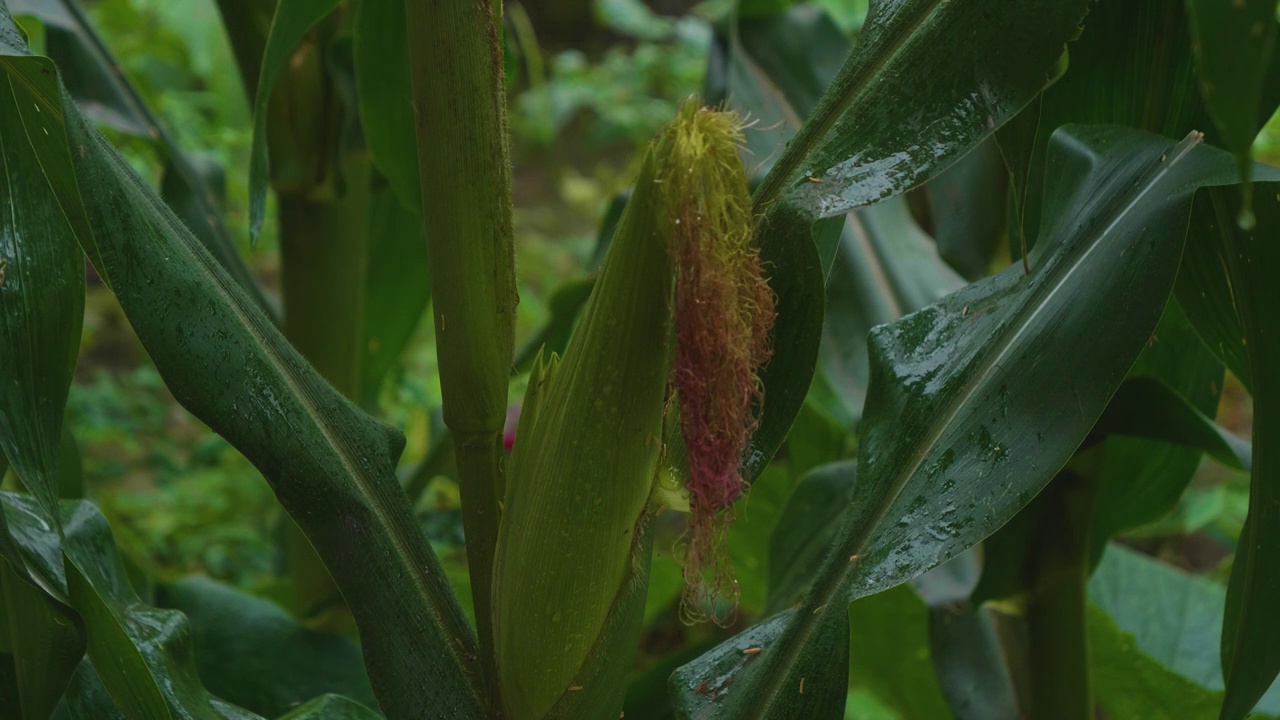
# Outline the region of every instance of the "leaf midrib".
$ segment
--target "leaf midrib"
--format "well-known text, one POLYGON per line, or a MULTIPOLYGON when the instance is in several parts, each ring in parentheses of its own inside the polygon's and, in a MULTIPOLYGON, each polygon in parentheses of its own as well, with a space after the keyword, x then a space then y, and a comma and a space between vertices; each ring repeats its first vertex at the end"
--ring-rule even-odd
MULTIPOLYGON (((765 179, 753 204, 758 212, 778 197, 797 170, 826 138, 832 128, 852 105, 864 97, 867 90, 881 77, 883 70, 891 64, 909 47, 920 28, 930 21, 947 0, 934 0, 931 4, 921 8, 914 21, 905 23, 902 33, 890 37, 888 44, 890 49, 887 53, 877 54, 864 73, 859 74, 847 92, 839 95, 829 107, 818 105, 823 114, 812 117, 806 122, 765 179), (776 175, 777 180, 770 180, 776 175)), ((852 49, 850 53, 859 53, 864 50, 861 45, 852 49)))
MULTIPOLYGON (((837 558, 847 554, 856 556, 868 543, 909 481, 923 465, 930 452, 970 399, 986 386, 993 372, 1044 309, 1109 234, 1147 195, 1183 159, 1200 143, 1202 137, 1194 131, 1169 152, 1157 171, 1148 176, 1140 191, 1133 195, 1129 201, 1116 210, 1106 225, 1096 232, 1079 257, 1051 282, 1046 282, 1037 292, 1041 297, 1032 310, 1018 326, 1016 332, 1004 336, 995 352, 985 354, 981 375, 965 387, 937 418, 909 464, 896 476, 891 487, 863 532, 853 537, 853 541, 840 547, 837 558)), ((821 625, 841 591, 846 588, 858 563, 852 561, 843 564, 834 581, 824 585, 823 591, 805 603, 805 608, 818 607, 813 611, 798 614, 802 619, 798 638, 784 646, 783 672, 774 674, 762 702, 755 704, 761 710, 750 717, 765 718, 772 709, 782 690, 781 681, 815 629, 821 625)), ((847 605, 839 610, 847 612, 847 605)))
MULTIPOLYGON (((407 558, 411 556, 407 549, 409 544, 400 527, 389 519, 388 512, 378 500, 379 494, 372 491, 372 485, 355 462, 346 438, 336 433, 324 422, 311 394, 261 331, 256 318, 245 312, 229 293, 222 275, 213 271, 209 259, 180 238, 174 245, 189 258, 195 261, 195 265, 204 277, 212 281, 220 299, 231 309, 237 319, 271 362, 277 374, 306 412, 308 417, 334 451, 347 473, 355 482, 370 509, 381 526, 386 528, 399 558, 407 558)), ((425 569, 408 562, 401 562, 419 594, 431 608, 434 617, 449 617, 451 613, 437 602, 431 587, 425 579, 425 569)), ((172 222, 148 193, 140 192, 141 196, 167 225, 169 230, 177 234, 172 222)), ((482 696, 471 680, 471 675, 464 673, 477 700, 482 696)), ((120 161, 110 152, 103 152, 120 170, 120 161)), ((136 188, 136 182, 130 173, 121 174, 136 188)), ((460 671, 464 666, 454 651, 453 656, 460 671)), ((463 638, 454 638, 465 643, 471 637, 463 632, 463 638)), ((102 138, 96 138, 100 147, 103 142, 102 138)))

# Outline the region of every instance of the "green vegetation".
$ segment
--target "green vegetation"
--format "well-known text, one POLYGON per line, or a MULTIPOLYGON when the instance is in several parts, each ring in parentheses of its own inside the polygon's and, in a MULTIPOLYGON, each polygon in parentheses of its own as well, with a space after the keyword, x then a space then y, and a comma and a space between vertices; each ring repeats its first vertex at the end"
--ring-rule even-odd
POLYGON ((949 0, 455 2, 451 0, 0 0, 0 718, 314 718, 1084 720, 1280 717, 1279 303, 1270 278, 1280 273, 1280 60, 1276 2, 949 0))

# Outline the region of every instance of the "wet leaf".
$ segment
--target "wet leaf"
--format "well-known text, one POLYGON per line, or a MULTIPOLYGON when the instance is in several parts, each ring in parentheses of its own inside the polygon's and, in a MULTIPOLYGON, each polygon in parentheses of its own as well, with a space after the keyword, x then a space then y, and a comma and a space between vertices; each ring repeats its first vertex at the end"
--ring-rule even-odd
POLYGON ((1124 129, 1076 127, 1056 134, 1046 175, 1048 203, 1030 276, 1018 264, 872 334, 872 381, 864 422, 858 478, 849 512, 812 591, 794 612, 776 617, 728 643, 751 637, 764 641, 763 651, 745 666, 728 673, 731 680, 711 704, 697 698, 695 677, 714 665, 715 655, 682 668, 674 680, 687 716, 750 718, 823 717, 842 701, 848 602, 919 575, 986 537, 1023 507, 1064 465, 1102 411, 1155 326, 1174 280, 1192 194, 1203 183, 1232 181, 1231 159, 1190 139, 1173 147, 1160 138, 1124 129))
MULTIPOLYGON (((404 443, 402 435, 367 416, 323 382, 201 245, 65 98, 41 93, 42 110, 66 112, 69 144, 87 148, 74 158, 75 177, 65 177, 57 199, 68 214, 83 206, 93 230, 76 236, 110 286, 172 393, 183 405, 225 437, 265 474, 283 505, 300 524, 334 575, 359 624, 370 678, 388 714, 417 712, 422 706, 438 704, 464 712, 477 712, 481 701, 465 668, 475 639, 435 557, 410 512, 393 470, 404 443)), ((24 55, 8 15, 0 12, 0 67, 10 77, 20 77, 41 62, 24 55)))

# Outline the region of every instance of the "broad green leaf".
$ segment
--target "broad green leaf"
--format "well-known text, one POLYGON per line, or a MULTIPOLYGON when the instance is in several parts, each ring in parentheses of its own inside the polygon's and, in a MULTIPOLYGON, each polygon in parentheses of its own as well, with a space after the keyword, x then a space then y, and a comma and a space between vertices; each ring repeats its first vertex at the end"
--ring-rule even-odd
POLYGON ((1206 347, 1248 388, 1252 388, 1253 380, 1239 319, 1236 314, 1224 245, 1218 240, 1225 228, 1220 222, 1211 197, 1206 193, 1195 198, 1187 236, 1193 241, 1188 243, 1175 290, 1179 301, 1206 347))
MULTIPOLYGON (((37 498, 47 517, 57 523, 58 467, 64 408, 78 354, 83 313, 85 276, 83 254, 75 244, 75 232, 55 199, 71 163, 58 114, 43 111, 30 82, 47 92, 57 87, 51 62, 35 59, 22 76, 0 75, 0 446, 26 488, 37 498)), ((74 191, 74 179, 67 184, 74 191)))
POLYGON ((1025 185, 1015 181, 1015 194, 1024 195, 1022 225, 1029 237, 1028 246, 1033 245, 1047 191, 1043 181, 1050 138, 1060 126, 1073 123, 1109 123, 1127 125, 1178 139, 1195 128, 1200 106, 1192 82, 1193 69, 1189 51, 1185 17, 1178 4, 1155 0, 1102 0, 1092 5, 1079 38, 1069 46, 1069 62, 1065 73, 1043 93, 1034 135, 1023 138, 1034 143, 1029 149, 1004 148, 1025 155, 1029 162, 1025 185))
POLYGON ((177 717, 251 719, 257 716, 216 700, 203 688, 194 665, 188 621, 178 612, 145 607, 131 587, 104 516, 88 502, 76 501, 62 505, 64 533, 62 548, 66 563, 68 590, 72 605, 82 618, 87 635, 87 652, 99 670, 104 684, 127 716, 143 719, 177 717))
MULTIPOLYGON (((1130 635, 1137 651, 1186 680, 1213 693, 1216 697, 1208 717, 1216 717, 1224 686, 1219 649, 1219 642, 1226 594, 1223 586, 1208 579, 1191 575, 1115 543, 1110 543, 1089 583, 1089 602, 1107 615, 1119 631, 1130 635)), ((1273 685, 1255 710, 1274 714, 1280 711, 1280 685, 1273 685)), ((1094 678, 1100 680, 1101 674, 1096 663, 1094 678)), ((1117 688, 1116 703, 1125 691, 1117 688)))
POLYGON ((768 597, 765 609, 770 615, 791 606, 802 599, 839 527, 839 522, 847 509, 856 479, 857 462, 847 461, 822 466, 813 470, 801 478, 786 504, 770 539, 768 597))
POLYGON ((981 1, 901 0, 873 3, 854 51, 802 128, 784 151, 757 193, 757 206, 768 206, 775 198, 803 209, 812 217, 830 217, 910 189, 953 162, 1010 118, 1045 86, 1052 68, 1088 10, 1088 3, 1081 0, 1045 5, 1027 0, 993 3, 981 1))
POLYGON ((1092 431, 1098 435, 1113 434, 1158 440, 1203 451, 1222 464, 1240 470, 1248 470, 1252 464, 1252 449, 1249 444, 1207 417, 1185 398, 1159 380, 1148 377, 1137 377, 1123 383, 1092 431))
POLYGON ((1145 654, 1132 636, 1119 628, 1113 620, 1096 607, 1088 606, 1087 611, 1088 639, 1091 655, 1091 667, 1097 710, 1110 720, 1212 720, 1216 715, 1221 695, 1189 681, 1145 654))
MULTIPOLYGON (((1159 324, 1102 419, 1094 429, 1094 435, 1116 434, 1105 439, 1099 464, 1094 468, 1099 478, 1091 553, 1095 565, 1112 535, 1164 518, 1176 505, 1198 467, 1205 450, 1229 464, 1239 463, 1243 454, 1251 452, 1246 445, 1208 420, 1207 415, 1216 413, 1224 372, 1215 357, 1202 345, 1176 299, 1170 298, 1159 324), (1147 400, 1159 405, 1145 405, 1147 400)), ((1188 245, 1196 243, 1194 236, 1188 235, 1188 245)))
MULTIPOLYGON (((81 500, 60 503, 62 534, 41 515, 41 511, 27 496, 0 491, 0 511, 5 515, 12 537, 42 593, 49 599, 66 604, 78 617, 68 619, 82 634, 80 644, 104 668, 101 684, 130 718, 148 719, 178 717, 250 719, 256 716, 215 699, 201 686, 192 659, 187 622, 179 613, 145 606, 133 590, 105 519, 95 507, 81 500)), ((74 676, 67 696, 76 694, 74 676)), ((81 653, 70 659, 70 672, 81 653)))
POLYGON ((9 7, 15 14, 32 13, 46 24, 48 54, 54 60, 69 91, 81 109, 97 122, 128 134, 147 139, 152 143, 165 166, 162 193, 165 200, 225 269, 255 301, 270 312, 271 308, 239 254, 221 218, 218 201, 194 159, 177 147, 169 133, 147 107, 74 0, 9 0, 9 7))
POLYGON ((261 68, 253 104, 253 129, 250 159, 250 226, 251 238, 256 239, 260 233, 265 216, 269 166, 267 140, 268 106, 277 81, 289 62, 295 48, 311 28, 338 5, 338 0, 280 0, 277 4, 263 55, 261 68))
MULTIPOLYGON (((1280 374, 1280 295, 1276 294, 1275 279, 1280 273, 1280 182, 1258 182, 1254 188, 1254 212, 1258 223, 1251 232, 1240 229, 1231 219, 1239 214, 1240 194, 1220 190, 1213 193, 1213 202, 1221 232, 1213 239, 1222 243, 1229 270, 1235 306, 1242 327, 1253 380, 1253 460, 1249 512, 1238 543, 1229 585, 1222 651, 1227 687, 1222 713, 1224 720, 1242 719, 1280 673, 1280 619, 1274 611, 1280 601, 1280 474, 1280 374)), ((1268 180, 1260 166, 1255 172, 1258 180, 1268 180)))
POLYGON ((761 653, 738 669, 715 665, 714 657, 682 668, 675 678, 685 712, 692 717, 778 718, 827 716, 843 699, 843 648, 848 633, 847 602, 902 582, 950 558, 993 532, 1025 505, 1064 465, 1103 409, 1154 328, 1174 280, 1192 193, 1202 184, 1232 180, 1231 159, 1190 139, 1176 145, 1146 134, 1114 128, 1075 127, 1056 134, 1046 176, 1048 204, 1028 276, 1018 264, 872 334, 872 385, 864 418, 858 477, 850 510, 813 589, 795 612, 747 632, 765 645, 761 653), (733 678, 730 687, 709 706, 693 698, 692 677, 710 669, 733 678), (801 678, 809 689, 798 694, 801 678))
POLYGON ((272 603, 245 595, 207 579, 191 578, 158 588, 158 605, 183 612, 191 626, 196 666, 205 687, 219 697, 265 717, 277 717, 320 695, 338 694, 372 707, 377 707, 357 644, 347 637, 309 630, 272 603))
MULTIPOLYGON (((68 101, 44 94, 42 107, 67 109, 69 144, 86 148, 83 158, 76 152, 75 179, 84 194, 58 193, 63 209, 85 208, 94 232, 76 235, 110 286, 175 398, 245 454, 265 474, 281 502, 302 527, 334 575, 359 624, 370 677, 387 714, 411 713, 436 703, 477 712, 481 701, 465 668, 475 640, 436 558, 413 520, 393 468, 405 442, 399 433, 373 420, 327 386, 287 343, 264 315, 68 101)), ((11 77, 40 61, 14 55, 12 45, 0 65, 11 77)), ((0 12, 0 41, 13 34, 8 15, 0 12)))
POLYGON ((430 278, 420 217, 408 211, 388 189, 378 189, 371 197, 369 211, 369 253, 367 263, 363 309, 363 357, 360 364, 361 403, 366 407, 374 407, 385 377, 399 362, 421 321, 430 300, 430 278))
POLYGON ((988 607, 974 608, 963 605, 933 609, 930 621, 930 649, 940 688, 957 720, 1018 720, 1025 717, 1020 698, 1026 697, 1024 673, 1029 664, 1027 658, 1017 655, 1019 647, 1008 641, 1013 635, 1011 618, 988 607))
POLYGON ((887 705, 898 711, 904 720, 946 720, 952 716, 937 681, 930 655, 929 638, 929 609, 912 588, 904 584, 855 601, 848 608, 850 632, 850 685, 869 689, 887 705))
POLYGON ((0 645, 12 654, 17 698, 13 699, 14 716, 30 720, 44 720, 52 714, 85 650, 84 629, 79 617, 67 606, 49 596, 15 572, 7 562, 0 561, 0 624, 7 622, 7 628, 0 632, 6 639, 0 645))
POLYGON ((279 717, 279 720, 378 720, 382 716, 354 700, 337 695, 325 695, 316 698, 279 717))
MULTIPOLYGON (((1032 2, 1000 3, 994 18, 983 1, 910 0, 874 4, 857 45, 804 124, 787 145, 753 197, 758 210, 768 209, 759 234, 763 262, 771 269, 770 283, 778 297, 779 321, 775 328, 775 355, 761 378, 768 398, 744 465, 744 476, 753 477, 781 444, 804 399, 816 362, 822 315, 823 230, 806 231, 816 219, 832 217, 902 192, 936 174, 992 132, 1038 92, 1088 6, 1081 0, 1057 4, 1049 11, 1032 2)), ((758 99, 785 97, 766 69, 744 65, 730 83, 731 100, 735 81, 758 99)), ((773 66, 801 69, 794 76, 825 81, 821 66, 805 68, 807 52, 773 66)))
POLYGON ((1261 126, 1258 116, 1263 103, 1264 86, 1277 34, 1276 7, 1274 0, 1232 0, 1228 2, 1216 2, 1212 0, 1186 0, 1186 8, 1199 77, 1199 84, 1205 107, 1221 134, 1223 146, 1241 158, 1241 170, 1247 180, 1249 150, 1261 126))
POLYGON ((397 199, 417 218, 422 202, 416 153, 408 151, 416 145, 409 70, 404 0, 360 0, 356 5, 354 24, 354 59, 361 127, 371 155, 379 170, 386 176, 397 199))
POLYGON ((938 300, 963 286, 966 282, 943 262, 934 243, 914 222, 904 199, 893 199, 849 214, 834 265, 828 277, 827 300, 822 347, 820 355, 827 376, 852 416, 861 417, 869 376, 869 361, 866 338, 873 327, 896 320, 938 300))

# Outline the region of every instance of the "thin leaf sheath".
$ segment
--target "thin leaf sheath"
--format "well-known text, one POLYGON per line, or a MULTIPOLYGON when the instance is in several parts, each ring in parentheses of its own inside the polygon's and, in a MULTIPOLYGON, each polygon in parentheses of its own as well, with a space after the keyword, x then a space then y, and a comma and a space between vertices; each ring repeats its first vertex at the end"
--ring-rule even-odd
POLYGON ((432 300, 445 422, 454 437, 463 507, 464 528, 482 656, 488 664, 492 656, 491 585, 503 479, 502 431, 507 411, 507 389, 514 350, 515 285, 511 187, 501 43, 492 4, 478 0, 409 0, 406 9, 424 223, 432 277, 432 300))

